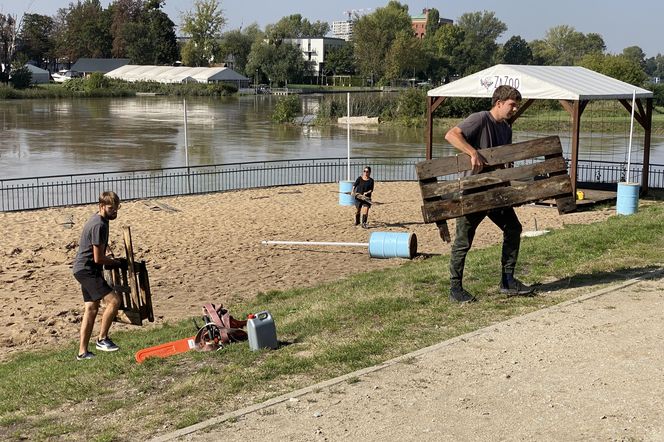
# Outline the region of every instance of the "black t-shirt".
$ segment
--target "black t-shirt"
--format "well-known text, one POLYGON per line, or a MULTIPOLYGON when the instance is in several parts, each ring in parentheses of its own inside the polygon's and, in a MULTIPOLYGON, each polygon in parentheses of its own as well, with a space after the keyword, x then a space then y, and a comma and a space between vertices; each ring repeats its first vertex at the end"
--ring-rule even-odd
POLYGON ((373 178, 369 178, 365 181, 360 175, 355 181, 353 186, 355 193, 362 194, 373 191, 374 187, 374 182, 373 178))
POLYGON ((464 137, 469 144, 477 149, 488 148, 512 143, 512 130, 510 126, 506 121, 498 122, 494 119, 490 112, 486 111, 481 111, 470 115, 458 125, 462 132, 464 137))
POLYGON ((109 221, 103 218, 97 213, 91 217, 85 225, 82 232, 78 252, 74 260, 72 271, 75 273, 84 269, 98 272, 103 270, 103 266, 94 263, 93 246, 107 246, 109 234, 109 221))

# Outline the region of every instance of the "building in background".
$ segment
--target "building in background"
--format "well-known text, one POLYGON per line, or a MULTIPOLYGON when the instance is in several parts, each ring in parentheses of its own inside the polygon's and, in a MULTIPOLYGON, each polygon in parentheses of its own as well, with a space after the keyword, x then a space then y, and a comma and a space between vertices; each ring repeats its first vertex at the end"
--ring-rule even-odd
MULTIPOLYGON (((411 16, 412 28, 416 38, 422 39, 426 34, 426 29, 428 18, 428 14, 431 9, 424 8, 422 14, 411 16)), ((441 17, 439 20, 439 25, 448 24, 453 24, 453 20, 441 17)))
POLYGON ((329 50, 339 48, 348 43, 344 39, 328 37, 323 37, 321 38, 285 38, 283 42, 292 44, 298 47, 302 53, 304 59, 312 64, 314 75, 317 76, 321 75, 321 72, 325 62, 325 57, 329 50))
POLYGON ((351 41, 353 34, 353 29, 354 21, 350 19, 342 21, 333 21, 332 26, 332 33, 336 39, 337 38, 342 39, 346 41, 351 41))

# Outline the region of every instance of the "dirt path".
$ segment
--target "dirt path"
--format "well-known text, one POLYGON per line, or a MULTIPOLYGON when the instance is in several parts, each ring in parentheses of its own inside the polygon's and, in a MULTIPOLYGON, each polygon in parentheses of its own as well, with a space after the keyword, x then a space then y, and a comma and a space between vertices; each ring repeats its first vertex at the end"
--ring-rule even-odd
POLYGON ((659 272, 592 291, 574 300, 470 333, 371 368, 354 373, 160 437, 156 440, 204 441, 228 433, 238 440, 284 441, 319 441, 360 440, 365 441, 426 440, 664 440, 664 287, 663 272, 659 272))

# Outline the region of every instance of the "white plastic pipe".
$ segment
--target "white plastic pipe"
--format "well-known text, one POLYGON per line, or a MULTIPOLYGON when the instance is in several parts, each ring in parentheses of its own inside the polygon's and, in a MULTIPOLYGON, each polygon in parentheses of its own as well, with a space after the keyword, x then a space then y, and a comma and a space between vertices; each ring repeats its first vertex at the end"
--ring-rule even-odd
POLYGON ((338 242, 325 242, 303 241, 261 241, 262 244, 269 245, 302 245, 325 246, 340 246, 363 247, 367 247, 370 245, 367 243, 360 243, 338 242))
POLYGON ((628 148, 627 169, 626 182, 630 183, 630 168, 631 152, 632 146, 633 130, 634 122, 635 102, 635 98, 636 90, 634 90, 633 93, 631 109, 631 115, 630 130, 628 148))

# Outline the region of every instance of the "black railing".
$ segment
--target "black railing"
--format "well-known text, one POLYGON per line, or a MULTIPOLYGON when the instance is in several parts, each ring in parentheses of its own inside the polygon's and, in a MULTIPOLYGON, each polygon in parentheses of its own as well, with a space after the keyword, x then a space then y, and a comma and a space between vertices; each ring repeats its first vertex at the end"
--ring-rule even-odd
MULTIPOLYGON (((14 211, 94 203, 103 190, 113 190, 124 200, 143 199, 157 197, 197 194, 254 188, 317 183, 329 183, 347 179, 348 162, 345 158, 267 161, 173 168, 63 175, 0 180, 0 211, 14 211)), ((357 158, 350 161, 350 179, 355 179, 361 172, 364 165, 371 164, 375 174, 382 181, 407 181, 416 179, 414 165, 423 158, 357 158)))
MULTIPOLYGON (((219 192, 252 188, 337 182, 348 178, 348 163, 346 158, 267 161, 200 166, 185 168, 173 168, 79 174, 0 180, 0 211, 14 211, 95 203, 100 192, 113 189, 124 200, 219 192)), ((424 158, 356 158, 350 160, 350 179, 354 180, 361 172, 364 165, 368 164, 372 166, 374 177, 380 181, 413 181, 417 179, 414 165, 424 158)), ((577 172, 577 181, 581 183, 613 184, 626 180, 626 163, 585 161, 580 160, 577 172)), ((651 165, 649 175, 649 188, 664 189, 664 165, 651 165)), ((642 164, 633 164, 630 178, 640 181, 642 164)))

